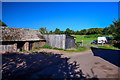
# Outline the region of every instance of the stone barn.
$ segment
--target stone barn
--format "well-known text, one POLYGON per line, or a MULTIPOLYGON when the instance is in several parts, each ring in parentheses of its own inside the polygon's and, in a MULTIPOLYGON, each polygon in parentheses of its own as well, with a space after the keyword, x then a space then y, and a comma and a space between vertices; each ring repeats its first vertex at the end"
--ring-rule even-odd
POLYGON ((75 37, 63 34, 44 34, 43 36, 45 37, 47 44, 53 48, 57 47, 56 48, 64 49, 68 49, 75 48, 75 37))
POLYGON ((23 49, 27 51, 31 50, 36 47, 42 47, 46 42, 46 40, 45 39, 39 31, 31 29, 16 28, 6 27, 2 27, 0 30, 0 31, 2 35, 0 35, 0 39, 2 43, 0 46, 0 47, 2 50, 3 51, 22 51, 23 49))

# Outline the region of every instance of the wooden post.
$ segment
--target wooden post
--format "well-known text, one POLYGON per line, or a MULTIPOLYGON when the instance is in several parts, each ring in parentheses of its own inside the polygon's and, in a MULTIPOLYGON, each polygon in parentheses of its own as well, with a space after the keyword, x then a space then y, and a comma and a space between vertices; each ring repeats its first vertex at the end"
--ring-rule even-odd
POLYGON ((81 40, 82 45, 83 47, 83 40, 81 40))

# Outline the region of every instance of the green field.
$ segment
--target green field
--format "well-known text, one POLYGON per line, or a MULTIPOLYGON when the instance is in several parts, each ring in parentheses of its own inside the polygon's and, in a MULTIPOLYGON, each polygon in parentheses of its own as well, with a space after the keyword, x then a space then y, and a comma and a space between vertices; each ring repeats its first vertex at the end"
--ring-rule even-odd
MULTIPOLYGON (((76 37, 76 42, 81 42, 81 40, 83 40, 83 44, 87 44, 90 45, 90 44, 93 40, 97 40, 97 38, 99 35, 71 35, 75 37, 76 37), (90 36, 90 38, 86 38, 86 36, 89 37, 90 36)), ((105 36, 112 37, 112 35, 100 35, 101 36, 105 36)))
MULTIPOLYGON (((71 35, 75 37, 76 37, 76 42, 81 42, 81 40, 83 40, 83 44, 88 44, 86 45, 90 46, 92 41, 94 40, 98 40, 97 39, 98 36, 102 36, 113 37, 112 35, 71 35), (87 39, 87 37, 88 37, 88 38, 87 39)), ((100 48, 107 49, 119 49, 111 45, 107 46, 107 45, 102 46, 99 44, 100 45, 91 44, 97 46, 100 48)))
POLYGON ((81 42, 81 40, 83 40, 83 44, 90 44, 93 40, 97 40, 97 38, 85 38, 83 37, 87 35, 71 35, 75 37, 76 37, 76 42, 81 42))

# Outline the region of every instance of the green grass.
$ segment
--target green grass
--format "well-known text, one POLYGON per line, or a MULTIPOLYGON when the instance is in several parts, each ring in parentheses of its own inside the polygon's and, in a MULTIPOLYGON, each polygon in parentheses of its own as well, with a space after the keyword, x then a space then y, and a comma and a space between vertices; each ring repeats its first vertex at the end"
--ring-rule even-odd
MULTIPOLYGON (((87 44, 90 45, 93 40, 97 40, 98 36, 98 35, 71 35, 75 37, 76 37, 76 42, 81 42, 81 40, 83 40, 83 44, 87 44), (90 38, 87 38, 88 37, 90 38)), ((112 37, 112 35, 99 35, 100 36, 105 36, 112 37)))
POLYGON ((65 49, 55 48, 57 47, 53 48, 55 50, 63 50, 65 49))
POLYGON ((40 50, 40 48, 35 46, 33 49, 36 50, 40 50))
POLYGON ((79 52, 87 50, 87 48, 85 47, 77 47, 74 49, 65 49, 55 48, 57 47, 53 48, 52 47, 47 45, 46 43, 42 48, 50 49, 59 50, 70 52, 79 52))
POLYGON ((22 52, 28 52, 24 49, 22 49, 22 52))
POLYGON ((55 48, 52 49, 56 50, 60 50, 68 52, 81 52, 87 50, 87 48, 85 47, 77 47, 74 49, 60 49, 55 47, 55 48))
POLYGON ((111 46, 98 46, 99 48, 106 49, 119 49, 117 47, 111 46))
POLYGON ((85 47, 78 47, 75 49, 65 50, 63 51, 72 52, 79 52, 86 51, 88 49, 85 47))
POLYGON ((42 46, 42 48, 51 49, 52 49, 52 47, 46 44, 42 46))
POLYGON ((93 40, 97 40, 97 38, 83 38, 87 35, 71 35, 75 37, 76 37, 76 42, 81 42, 81 40, 83 40, 83 44, 90 44, 93 40))

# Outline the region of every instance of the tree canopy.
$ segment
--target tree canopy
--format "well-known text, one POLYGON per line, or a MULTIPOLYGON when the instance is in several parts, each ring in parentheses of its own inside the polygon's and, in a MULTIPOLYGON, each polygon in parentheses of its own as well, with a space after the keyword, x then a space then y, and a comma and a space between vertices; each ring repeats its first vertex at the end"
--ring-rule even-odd
POLYGON ((5 23, 0 20, 0 26, 7 26, 5 23))
POLYGON ((113 24, 114 25, 111 25, 112 30, 114 39, 118 41, 120 44, 120 18, 118 21, 114 21, 113 24))
POLYGON ((41 33, 42 34, 47 34, 48 32, 47 28, 45 27, 40 27, 39 30, 41 33))

